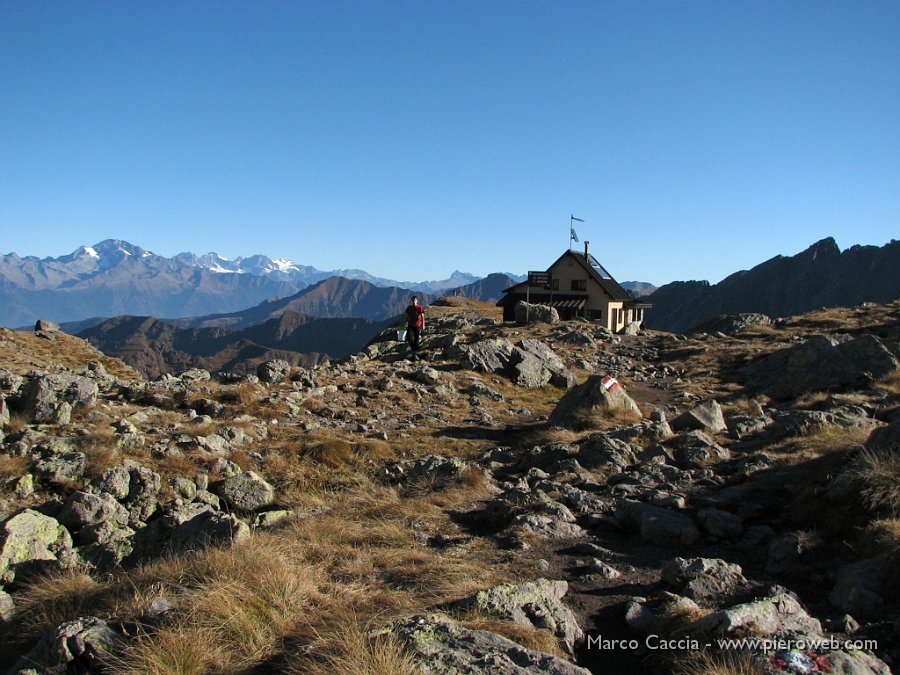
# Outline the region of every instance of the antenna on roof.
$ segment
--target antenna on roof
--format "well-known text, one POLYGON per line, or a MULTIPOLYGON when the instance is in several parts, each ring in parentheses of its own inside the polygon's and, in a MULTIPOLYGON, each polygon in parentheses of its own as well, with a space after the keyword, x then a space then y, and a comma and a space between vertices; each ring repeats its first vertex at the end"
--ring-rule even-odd
POLYGON ((569 245, 570 251, 572 247, 572 242, 579 242, 579 239, 574 229, 573 224, 574 221, 585 222, 583 219, 578 218, 573 215, 570 215, 570 222, 569 245))

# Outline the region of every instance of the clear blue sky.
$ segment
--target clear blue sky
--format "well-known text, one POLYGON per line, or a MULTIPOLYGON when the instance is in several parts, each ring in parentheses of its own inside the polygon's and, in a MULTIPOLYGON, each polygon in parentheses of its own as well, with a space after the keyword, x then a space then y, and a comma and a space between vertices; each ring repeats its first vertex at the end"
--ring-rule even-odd
POLYGON ((123 238, 161 255, 215 251, 228 258, 259 253, 325 269, 356 268, 400 280, 441 279, 456 269, 478 274, 546 268, 568 245, 569 214, 585 219, 575 230, 617 279, 663 283, 678 279, 718 279, 779 254, 793 254, 830 235, 842 246, 885 243, 900 236, 900 2, 893 0, 596 1, 550 0, 283 1, 69 1, 1 0, 0 5, 0 252, 55 257, 106 238, 123 238))

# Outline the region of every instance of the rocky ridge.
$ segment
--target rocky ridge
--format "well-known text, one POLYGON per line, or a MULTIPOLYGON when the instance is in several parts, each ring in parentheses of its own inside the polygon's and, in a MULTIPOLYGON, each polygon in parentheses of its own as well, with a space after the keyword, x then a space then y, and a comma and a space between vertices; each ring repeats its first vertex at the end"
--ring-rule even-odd
POLYGON ((653 332, 620 337, 586 322, 502 325, 495 307, 450 297, 430 307, 423 361, 413 361, 392 330, 344 361, 300 369, 276 360, 262 363, 256 375, 229 375, 194 369, 148 381, 47 324, 34 334, 4 331, 0 343, 0 624, 8 672, 120 672, 154 672, 138 659, 142 650, 208 614, 196 590, 207 576, 218 602, 248 593, 227 576, 227 556, 266 550, 268 569, 280 569, 279 546, 294 546, 290 564, 310 563, 311 589, 282 592, 282 598, 316 598, 321 621, 310 634, 293 618, 250 655, 208 655, 203 669, 305 672, 324 656, 321 636, 334 613, 322 599, 351 597, 366 644, 390 644, 424 672, 672 672, 698 658, 743 659, 758 672, 886 673, 900 656, 900 620, 897 615, 898 501, 896 458, 900 440, 898 360, 900 356, 900 304, 835 311, 687 337, 653 332), (56 583, 64 609, 46 616, 37 612, 56 583), (122 584, 139 590, 132 599, 107 602, 122 584), (162 574, 168 560, 181 565, 177 585, 162 574), (717 649, 720 640, 756 637, 758 642, 717 649), (356 521, 362 523, 358 542, 349 541, 356 521), (207 559, 218 565, 186 574, 207 559), (378 611, 358 599, 368 592, 378 611))

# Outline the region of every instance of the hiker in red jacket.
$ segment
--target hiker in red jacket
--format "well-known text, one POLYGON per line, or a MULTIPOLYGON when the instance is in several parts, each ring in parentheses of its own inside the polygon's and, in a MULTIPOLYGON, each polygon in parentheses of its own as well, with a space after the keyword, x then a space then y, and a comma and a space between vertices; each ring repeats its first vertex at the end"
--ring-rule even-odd
POLYGON ((421 334, 425 327, 425 308, 420 305, 417 296, 412 296, 410 305, 406 308, 405 312, 407 320, 407 333, 406 338, 412 352, 412 361, 419 360, 418 352, 420 348, 420 344, 421 334))

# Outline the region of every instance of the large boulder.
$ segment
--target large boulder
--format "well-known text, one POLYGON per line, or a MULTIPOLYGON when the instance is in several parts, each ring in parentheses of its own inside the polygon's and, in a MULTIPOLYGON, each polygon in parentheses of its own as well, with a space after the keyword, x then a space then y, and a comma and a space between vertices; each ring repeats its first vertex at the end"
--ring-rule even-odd
POLYGON ((670 426, 674 431, 695 430, 701 430, 713 433, 728 431, 721 407, 713 398, 699 404, 690 410, 671 420, 670 426))
POLYGON ((592 375, 587 378, 585 382, 570 389, 560 400, 550 415, 549 422, 552 426, 571 427, 583 426, 585 417, 597 411, 605 411, 624 410, 640 417, 641 413, 637 405, 627 394, 623 386, 617 382, 610 386, 610 379, 597 375, 592 375))
POLYGON ((533 323, 559 323, 559 316, 557 310, 546 305, 534 304, 530 304, 520 300, 514 307, 514 314, 516 325, 525 325, 533 323))
POLYGON ((212 491, 226 502, 229 506, 237 511, 247 513, 256 511, 273 503, 275 499, 274 488, 254 471, 245 471, 224 480, 212 486, 212 491))
POLYGON ((575 380, 574 374, 570 373, 561 359, 553 350, 541 341, 533 339, 526 339, 517 343, 512 358, 514 372, 513 379, 519 386, 532 387, 539 387, 549 383, 562 388, 569 388, 574 384, 575 380))
POLYGON ((511 621, 527 628, 547 630, 559 640, 561 646, 570 654, 574 653, 574 643, 583 637, 583 633, 574 614, 561 600, 568 590, 567 582, 559 580, 536 579, 536 581, 519 584, 505 584, 477 593, 458 604, 463 609, 476 610, 480 613, 511 621))
POLYGON ((824 335, 814 335, 802 344, 759 359, 745 368, 745 374, 748 385, 777 399, 791 399, 808 392, 841 387, 865 385, 869 380, 883 377, 897 370, 898 362, 891 352, 874 335, 866 334, 845 342, 838 342, 824 335))
POLYGON ((470 629, 441 616, 433 615, 421 615, 397 622, 384 632, 398 638, 411 653, 426 673, 466 673, 470 675, 590 675, 588 671, 558 657, 542 652, 527 649, 504 637, 488 631, 470 629))

